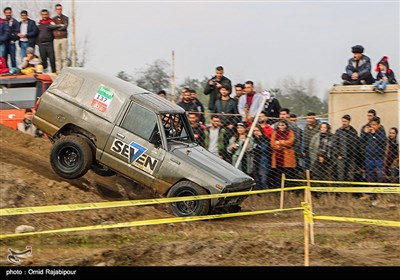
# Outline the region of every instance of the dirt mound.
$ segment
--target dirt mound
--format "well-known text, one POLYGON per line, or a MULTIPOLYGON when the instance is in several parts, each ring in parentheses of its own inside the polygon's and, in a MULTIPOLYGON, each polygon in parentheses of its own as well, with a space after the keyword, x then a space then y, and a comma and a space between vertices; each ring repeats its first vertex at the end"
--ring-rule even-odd
MULTIPOLYGON (((33 256, 25 260, 21 265, 114 266, 260 266, 301 266, 304 262, 303 216, 300 211, 265 215, 239 217, 227 219, 126 228, 39 235, 6 239, 0 239, 0 262, 5 265, 12 265, 7 259, 8 249, 22 250, 28 245, 32 247, 33 256)), ((45 139, 37 139, 0 125, 0 208, 7 208, 152 198, 157 197, 151 190, 139 186, 120 176, 102 177, 90 171, 84 177, 73 180, 65 180, 54 174, 49 162, 50 142, 45 139)), ((397 228, 366 226, 355 224, 319 222, 315 225, 315 244, 311 248, 310 265, 381 265, 385 266, 400 265, 400 233, 397 228)), ((165 205, 158 205, 52 213, 0 217, 0 234, 12 234, 18 225, 32 225, 37 231, 170 217, 165 205)), ((400 220, 399 196, 391 195, 380 197, 378 205, 372 206, 370 201, 365 201, 351 195, 323 195, 314 200, 314 210, 321 214, 400 220)), ((250 196, 243 204, 243 211, 279 208, 279 194, 259 196, 250 196)), ((285 194, 285 207, 298 207, 303 199, 301 192, 285 194)))

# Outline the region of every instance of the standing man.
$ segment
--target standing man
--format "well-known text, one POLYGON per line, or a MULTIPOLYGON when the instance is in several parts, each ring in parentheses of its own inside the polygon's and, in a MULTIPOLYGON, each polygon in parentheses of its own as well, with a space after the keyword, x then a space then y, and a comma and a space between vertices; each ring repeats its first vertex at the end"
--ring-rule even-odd
POLYGON ((28 13, 26 10, 22 10, 20 14, 21 16, 21 20, 19 24, 19 33, 17 34, 19 38, 20 53, 21 61, 26 55, 26 51, 28 47, 35 49, 36 40, 38 33, 38 29, 35 21, 28 18, 28 13))
POLYGON ((320 132, 319 126, 319 122, 316 118, 316 113, 312 112, 308 112, 306 121, 307 121, 305 128, 304 126, 303 137, 303 148, 302 155, 304 159, 304 167, 305 169, 309 169, 311 164, 310 159, 310 155, 309 148, 311 140, 316 133, 320 132))
POLYGON ((192 89, 188 89, 191 94, 191 100, 193 104, 194 104, 197 109, 198 113, 199 121, 201 124, 205 125, 205 120, 204 107, 200 100, 197 98, 197 94, 196 90, 192 89))
MULTIPOLYGON (((6 21, 4 21, 1 17, 0 19, 0 56, 4 58, 6 57, 6 42, 8 42, 10 36, 10 32, 9 27, 6 21)), ((5 67, 7 63, 5 61, 5 67)))
POLYGON ((20 53, 21 61, 26 55, 26 51, 28 47, 35 48, 36 40, 38 33, 38 29, 35 21, 30 19, 28 16, 28 12, 26 10, 22 10, 20 14, 21 16, 21 20, 19 24, 19 33, 17 34, 19 38, 20 53))
POLYGON ((239 113, 242 117, 242 121, 246 123, 247 127, 251 126, 252 123, 257 112, 263 101, 263 97, 260 93, 256 93, 254 89, 254 85, 253 81, 249 81, 251 80, 245 82, 244 87, 244 93, 246 93, 239 98, 238 107, 238 111, 239 113))
POLYGON ((17 34, 18 34, 19 30, 19 25, 18 21, 14 18, 12 16, 12 11, 11 7, 7 7, 3 10, 5 17, 5 22, 9 24, 8 25, 10 30, 10 36, 9 40, 5 45, 5 57, 4 57, 7 63, 8 63, 8 56, 10 56, 11 67, 15 68, 17 67, 16 60, 16 42, 19 38, 17 34))
POLYGON ((375 81, 371 73, 371 61, 369 57, 364 54, 364 47, 360 45, 356 45, 352 47, 353 57, 348 60, 348 64, 346 67, 346 73, 342 74, 343 85, 354 85, 367 84, 371 84, 375 81))
POLYGON ((46 9, 41 10, 41 15, 42 19, 39 22, 38 26, 39 32, 37 40, 37 43, 39 47, 40 56, 43 64, 43 68, 46 72, 48 65, 48 59, 50 60, 50 64, 52 72, 56 74, 56 68, 54 50, 53 43, 54 37, 52 31, 52 20, 49 16, 49 11, 46 9))
POLYGON ((232 97, 235 101, 237 105, 238 104, 239 98, 244 94, 243 89, 244 91, 244 84, 238 83, 235 86, 235 95, 230 97, 232 97))
POLYGON ((364 129, 360 137, 360 143, 362 143, 363 151, 364 156, 365 154, 365 169, 367 174, 367 178, 368 182, 377 182, 384 183, 384 165, 386 142, 386 134, 384 129, 380 129, 380 117, 375 116, 369 121, 369 125, 364 127, 364 129))
POLYGON ((198 112, 196 104, 193 103, 192 100, 190 89, 188 87, 184 87, 181 91, 181 101, 176 104, 183 108, 186 112, 198 112))
POLYGON ((337 129, 333 137, 332 146, 335 159, 336 163, 336 180, 341 181, 353 181, 354 178, 355 164, 356 157, 359 151, 359 147, 358 143, 359 141, 358 134, 354 127, 350 125, 351 119, 350 115, 347 114, 342 117, 342 126, 337 129))
POLYGON ((61 4, 56 4, 55 7, 56 16, 52 18, 53 22, 52 24, 54 29, 53 30, 54 41, 53 41, 56 64, 57 73, 61 72, 62 69, 68 66, 68 34, 67 30, 68 28, 69 18, 62 13, 63 8, 61 4))
POLYGON ((210 95, 208 109, 212 112, 214 108, 215 104, 215 101, 220 98, 219 91, 223 84, 224 85, 228 85, 231 89, 232 87, 231 80, 224 76, 224 68, 221 66, 217 66, 215 72, 215 76, 212 77, 207 83, 204 90, 204 94, 206 95, 210 95))

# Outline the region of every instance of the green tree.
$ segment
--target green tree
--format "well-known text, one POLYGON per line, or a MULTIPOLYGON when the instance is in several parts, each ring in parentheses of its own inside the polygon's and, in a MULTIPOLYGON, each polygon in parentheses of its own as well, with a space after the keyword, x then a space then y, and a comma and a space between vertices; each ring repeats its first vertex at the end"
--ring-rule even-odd
POLYGON ((135 71, 137 78, 133 80, 138 86, 155 93, 161 89, 165 89, 170 87, 171 82, 170 81, 170 75, 168 74, 170 65, 167 61, 158 59, 152 64, 148 65, 147 68, 141 69, 135 71))
POLYGON ((322 100, 315 95, 315 79, 310 79, 305 81, 303 80, 296 81, 290 77, 285 79, 283 83, 283 89, 272 89, 271 92, 275 93, 276 98, 279 100, 282 107, 289 108, 292 113, 294 113, 300 117, 306 116, 308 112, 314 112, 320 116, 326 115, 328 109, 327 102, 322 100))

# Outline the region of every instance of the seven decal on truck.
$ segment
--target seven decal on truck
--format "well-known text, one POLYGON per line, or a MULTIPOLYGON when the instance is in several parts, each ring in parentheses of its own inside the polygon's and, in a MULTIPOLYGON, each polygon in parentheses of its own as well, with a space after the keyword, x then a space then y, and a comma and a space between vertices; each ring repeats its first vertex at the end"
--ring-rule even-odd
POLYGON ((148 150, 148 149, 133 141, 129 144, 126 143, 118 139, 114 139, 111 149, 114 152, 121 155, 127 159, 129 163, 138 168, 150 174, 153 174, 155 169, 157 165, 158 160, 151 157, 144 153, 148 150))

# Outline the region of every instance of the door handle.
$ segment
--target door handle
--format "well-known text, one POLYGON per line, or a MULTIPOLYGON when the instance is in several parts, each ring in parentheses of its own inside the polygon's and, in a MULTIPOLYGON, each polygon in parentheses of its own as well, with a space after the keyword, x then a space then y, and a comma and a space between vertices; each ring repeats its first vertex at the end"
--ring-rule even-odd
POLYGON ((125 137, 123 134, 119 133, 117 133, 117 137, 121 138, 122 139, 126 138, 125 137))

